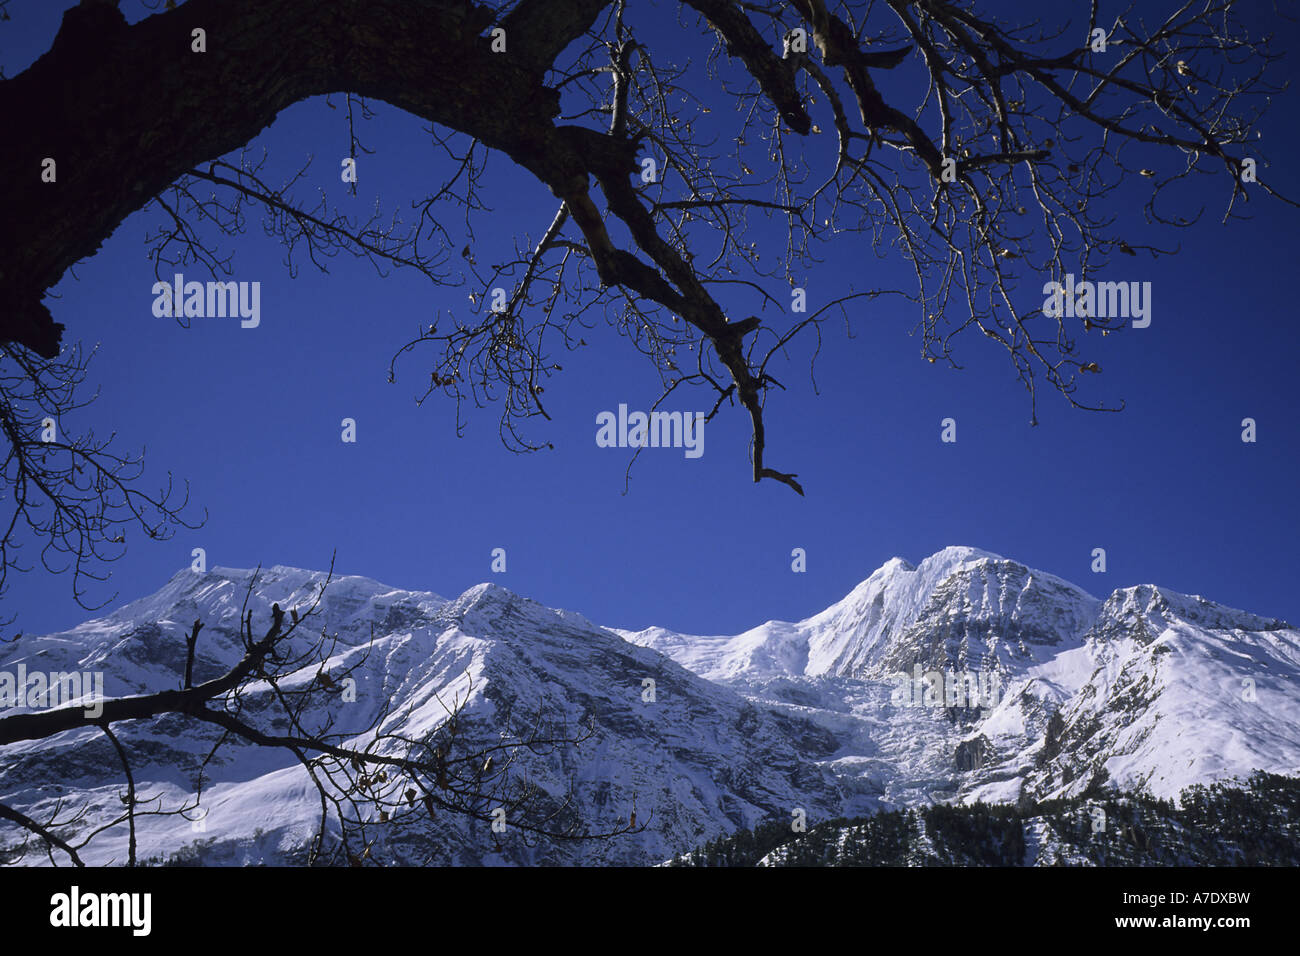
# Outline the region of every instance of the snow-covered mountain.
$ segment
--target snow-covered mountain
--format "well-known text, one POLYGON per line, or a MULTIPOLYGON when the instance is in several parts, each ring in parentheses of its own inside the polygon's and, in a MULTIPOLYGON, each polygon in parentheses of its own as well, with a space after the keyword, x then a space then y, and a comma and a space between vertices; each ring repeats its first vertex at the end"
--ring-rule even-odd
MULTIPOLYGON (((760 706, 572 613, 551 610, 494 585, 480 584, 450 602, 434 594, 395 590, 361 577, 343 577, 329 584, 316 626, 338 635, 337 650, 324 669, 338 672, 362 656, 355 702, 324 701, 336 728, 362 730, 379 718, 377 733, 417 738, 445 722, 458 699, 463 701, 461 738, 496 744, 508 711, 513 725, 529 727, 534 716, 575 729, 593 717, 597 735, 576 748, 521 756, 522 770, 549 795, 534 808, 538 819, 560 808, 569 787, 590 829, 609 829, 634 807, 651 828, 607 843, 527 843, 522 839, 494 838, 481 822, 452 815, 399 833, 374 854, 412 862, 654 862, 697 842, 802 806, 814 818, 836 813, 843 799, 832 773, 819 763, 836 746, 830 734, 808 721, 760 706), (654 701, 645 701, 645 677, 654 680, 654 701)), ((0 671, 104 671, 107 697, 176 688, 183 670, 186 636, 194 619, 204 620, 195 670, 195 683, 218 676, 240 658, 239 624, 250 572, 220 569, 204 574, 181 571, 157 594, 71 631, 24 641, 0 659, 0 671)), ((165 856, 184 844, 208 844, 201 858, 225 862, 292 861, 319 823, 319 797, 292 755, 280 749, 227 745, 222 763, 207 766, 202 830, 175 816, 141 819, 140 857, 165 856)), ((90 803, 89 821, 121 811, 122 773, 109 741, 96 729, 0 748, 0 800, 42 820, 58 803, 90 803)), ((193 797, 195 772, 219 733, 182 717, 166 717, 116 728, 134 758, 138 789, 174 807, 193 797)), ((263 630, 273 602, 287 609, 308 606, 325 574, 277 566, 261 574, 246 606, 263 630)), ((87 862, 125 859, 127 833, 122 829, 95 840, 87 862)), ((313 666, 286 687, 300 686, 317 672, 313 666)), ((0 847, 16 838, 13 830, 0 832, 0 847)), ((254 695, 248 706, 256 715, 265 703, 254 695)), ((363 747, 374 733, 350 741, 363 747)))
MULTIPOLYGON (((542 809, 570 809, 595 827, 625 817, 634 802, 646 831, 594 844, 493 840, 481 822, 450 816, 383 837, 385 857, 410 862, 654 863, 719 835, 804 810, 809 821, 940 801, 1040 799, 1114 786, 1172 798, 1185 786, 1263 771, 1300 773, 1300 632, 1286 624, 1147 585, 1118 590, 1103 601, 1060 579, 974 548, 948 548, 915 565, 893 558, 832 607, 796 624, 771 621, 737 636, 696 637, 654 628, 634 632, 598 627, 576 613, 551 610, 494 585, 480 585, 449 601, 432 593, 400 591, 361 577, 334 578, 312 625, 339 636, 328 669, 357 664, 357 699, 326 714, 340 732, 358 734, 376 720, 384 734, 419 738, 447 721, 449 700, 464 699, 467 734, 491 742, 524 713, 573 726, 592 719, 597 734, 576 748, 521 756, 521 768, 544 792, 542 809)), ((107 697, 178 687, 190 624, 203 620, 195 680, 215 677, 240 657, 239 622, 252 572, 220 569, 179 573, 157 594, 64 633, 24 640, 0 651, 0 671, 103 671, 107 697)), ((141 857, 177 853, 217 862, 293 862, 314 831, 321 807, 304 769, 280 749, 226 745, 221 762, 207 765, 202 830, 172 816, 141 819, 141 857)), ((121 809, 122 775, 111 743, 96 729, 0 748, 0 800, 38 818, 59 803, 91 806, 86 825, 121 809)), ((173 803, 193 796, 195 774, 217 735, 183 718, 166 717, 115 728, 134 760, 138 789, 173 803)), ((268 622, 273 601, 289 609, 308 606, 324 574, 276 566, 261 573, 246 601, 255 621, 268 622)), ((127 837, 121 827, 96 839, 90 862, 122 861, 127 837)), ((15 830, 0 828, 0 849, 16 841, 15 830)))
POLYGON ((1119 589, 1104 601, 1057 577, 977 549, 950 546, 915 565, 893 558, 831 608, 798 623, 769 622, 735 637, 694 637, 654 628, 619 632, 631 642, 659 650, 698 673, 755 699, 812 718, 836 732, 845 744, 831 764, 847 786, 854 782, 893 806, 934 799, 1007 801, 1075 795, 1106 785, 1172 799, 1185 787, 1261 770, 1291 774, 1300 768, 1300 631, 1285 623, 1148 585, 1119 589), (914 675, 920 672, 973 673, 998 680, 997 702, 981 708, 897 705, 895 674, 914 675))
POLYGON ((977 667, 998 663, 1006 667, 1048 659, 1066 643, 1075 644, 1095 618, 1100 602, 1075 585, 973 548, 949 547, 914 566, 900 558, 892 558, 841 601, 796 625, 772 621, 733 637, 702 637, 677 634, 658 628, 620 633, 632 642, 660 650, 706 678, 717 681, 788 676, 880 677, 924 663, 977 667))

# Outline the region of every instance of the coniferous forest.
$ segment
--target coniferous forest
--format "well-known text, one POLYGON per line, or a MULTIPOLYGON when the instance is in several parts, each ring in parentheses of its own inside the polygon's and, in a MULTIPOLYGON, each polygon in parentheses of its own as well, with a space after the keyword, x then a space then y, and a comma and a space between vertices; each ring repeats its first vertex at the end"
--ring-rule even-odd
POLYGON ((712 841, 673 860, 671 865, 724 867, 771 866, 833 867, 838 866, 1300 866, 1300 779, 1258 772, 1247 780, 1184 789, 1177 803, 1140 794, 1103 794, 1092 797, 1010 805, 935 805, 918 810, 881 811, 872 816, 811 823, 805 832, 796 832, 788 821, 771 822, 712 841))

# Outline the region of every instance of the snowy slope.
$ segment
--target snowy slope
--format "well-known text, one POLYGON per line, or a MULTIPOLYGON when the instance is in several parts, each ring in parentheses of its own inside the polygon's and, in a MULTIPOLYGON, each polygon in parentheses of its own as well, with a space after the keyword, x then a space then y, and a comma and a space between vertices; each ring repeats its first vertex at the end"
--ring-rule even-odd
POLYGON ((1119 590, 1110 596, 1088 635, 1085 651, 1093 669, 1083 687, 1065 704, 1059 754, 1030 777, 1035 790, 1048 794, 1072 795, 1082 792, 1091 777, 1170 798, 1190 784, 1223 779, 1255 769, 1295 773, 1300 755, 1300 633, 1283 623, 1149 585, 1119 590))

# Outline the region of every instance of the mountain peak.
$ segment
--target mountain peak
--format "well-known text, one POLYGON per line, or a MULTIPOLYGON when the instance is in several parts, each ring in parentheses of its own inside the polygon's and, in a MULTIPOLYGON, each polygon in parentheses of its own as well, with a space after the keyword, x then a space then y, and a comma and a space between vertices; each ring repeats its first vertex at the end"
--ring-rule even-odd
POLYGON ((954 566, 969 562, 985 559, 997 561, 1008 560, 1000 555, 976 547, 961 545, 950 545, 941 549, 923 560, 920 565, 947 566, 954 566))
POLYGON ((1200 627, 1218 630, 1243 630, 1260 632, 1290 629, 1290 625, 1281 619, 1265 617, 1210 600, 1200 595, 1187 594, 1151 584, 1142 584, 1116 589, 1105 601, 1103 611, 1108 617, 1119 619, 1144 619, 1163 625, 1168 620, 1180 620, 1200 627))
POLYGON ((485 600, 498 600, 509 601, 519 597, 510 589, 492 582, 480 582, 467 589, 456 599, 456 603, 466 602, 470 604, 485 600))

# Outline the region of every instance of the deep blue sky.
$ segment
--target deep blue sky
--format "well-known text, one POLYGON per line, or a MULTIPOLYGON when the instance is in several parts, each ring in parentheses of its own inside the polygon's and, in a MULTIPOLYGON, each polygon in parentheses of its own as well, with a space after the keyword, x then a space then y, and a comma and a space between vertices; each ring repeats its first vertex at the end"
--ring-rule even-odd
MULTIPOLYGON (((623 403, 645 410, 659 394, 645 359, 608 330, 587 334, 590 349, 555 356, 566 371, 546 384, 551 416, 529 433, 556 450, 519 457, 500 445, 495 408, 469 414, 465 437, 457 439, 449 400, 414 406, 429 366, 407 359, 393 385, 385 377, 392 354, 442 307, 468 311, 467 287, 438 289, 413 274, 378 278, 369 265, 340 256, 325 275, 306 267, 292 280, 256 221, 235 246, 234 279, 262 282, 261 327, 243 331, 235 320, 197 319, 189 330, 151 315, 153 272, 142 239, 158 213, 135 214, 47 300, 70 340, 101 344, 90 374, 103 393, 88 420, 133 447, 147 445, 150 478, 185 477, 210 518, 202 529, 156 544, 128 531, 129 549, 95 599, 120 594, 110 607, 153 591, 204 546, 210 566, 325 565, 336 548, 338 570, 449 596, 489 579, 549 605, 574 609, 604 624, 726 634, 771 618, 800 619, 835 601, 892 555, 915 561, 948 544, 978 545, 1072 580, 1101 597, 1120 586, 1149 582, 1300 622, 1295 533, 1299 526, 1297 413, 1296 210, 1259 195, 1250 205, 1253 221, 1219 225, 1224 184, 1205 180, 1203 225, 1179 235, 1179 256, 1118 262, 1117 277, 1155 283, 1152 327, 1110 336, 1093 357, 1104 367, 1089 396, 1129 403, 1121 415, 1075 411, 1050 391, 1040 393, 1038 428, 1031 428, 1029 400, 1003 356, 976 335, 961 339, 962 372, 922 360, 912 306, 886 299, 861 307, 852 341, 830 322, 813 394, 800 348, 768 406, 769 465, 800 474, 806 499, 774 482, 749 482, 747 416, 733 409, 708 424, 703 458, 665 450, 643 454, 623 495, 629 452, 595 447, 595 414, 623 403), (940 444, 940 422, 947 415, 958 419, 958 444, 940 444), (507 548, 508 574, 490 574, 490 551, 507 548), (1258 419, 1258 444, 1240 442, 1240 420, 1258 419), (344 416, 358 420, 358 444, 339 441, 344 416), (1108 574, 1089 572, 1094 547, 1108 550, 1108 574), (789 569, 794 546, 808 552, 807 574, 789 569)), ((290 109, 252 145, 269 147, 280 171, 314 155, 310 185, 366 211, 376 199, 404 211, 437 181, 441 163, 416 120, 379 103, 362 136, 376 154, 361 158, 361 196, 346 199, 337 169, 348 139, 344 113, 315 100, 290 109)), ((501 259, 517 234, 539 235, 555 213, 554 197, 502 158, 489 164, 492 212, 475 223, 478 260, 501 259)), ((2 608, 28 633, 67 627, 90 616, 71 601, 70 578, 31 573, 15 579, 2 608)), ((14 2, 0 31, 0 61, 12 76, 48 47, 66 3, 14 2)), ((1279 95, 1261 127, 1272 178, 1286 191, 1299 179, 1296 94, 1279 95)), ((860 239, 845 242, 807 282, 813 295, 898 274, 860 239)), ((1295 25, 1274 19, 1280 49, 1297 47, 1295 25)), ((705 409, 705 396, 682 394, 668 408, 705 409)), ((1134 236, 1157 243, 1166 236, 1134 224, 1134 236)))

